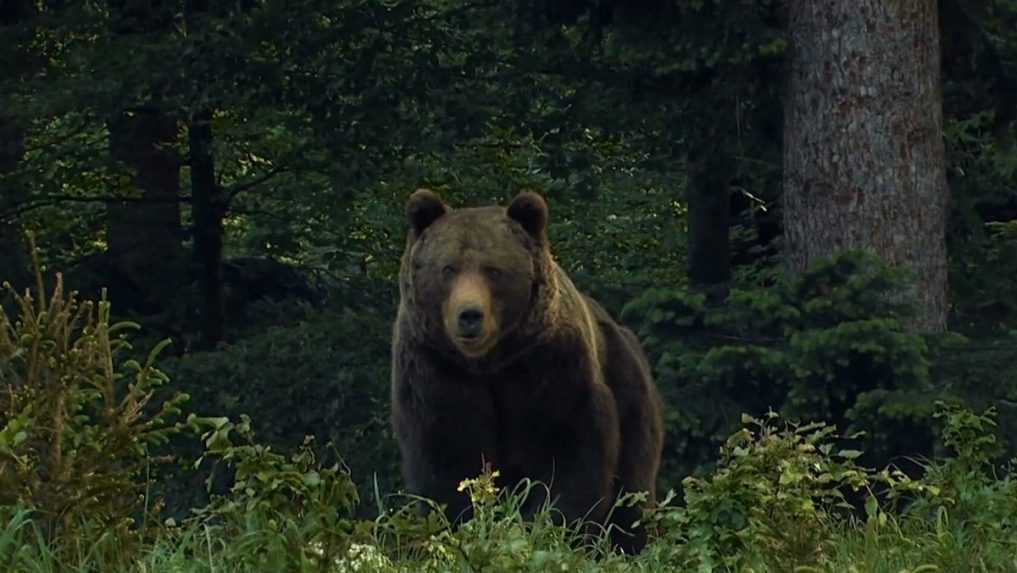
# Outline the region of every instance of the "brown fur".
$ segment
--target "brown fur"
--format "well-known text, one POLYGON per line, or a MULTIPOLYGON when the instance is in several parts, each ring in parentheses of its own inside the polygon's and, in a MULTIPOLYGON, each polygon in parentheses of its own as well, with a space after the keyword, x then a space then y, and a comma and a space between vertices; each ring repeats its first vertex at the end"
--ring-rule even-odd
MULTIPOLYGON (((548 210, 542 197, 522 192, 510 206, 450 210, 432 191, 417 190, 406 205, 410 230, 400 272, 401 299, 393 337, 392 422, 401 449, 403 474, 408 491, 446 504, 450 518, 468 517, 468 498, 456 489, 462 479, 478 476, 485 460, 501 472, 500 484, 511 487, 526 477, 549 484, 556 508, 569 520, 585 517, 603 523, 619 491, 646 491, 653 501, 662 445, 661 403, 645 355, 633 333, 613 320, 599 304, 580 293, 551 256, 547 236, 548 210), (464 308, 484 314, 471 338, 462 320, 464 308)), ((640 551, 646 535, 637 530, 634 535, 616 535, 616 542, 627 551, 640 551)), ((616 510, 611 522, 628 530, 639 513, 616 510)), ((544 499, 535 494, 524 507, 526 514, 537 510, 544 499)))

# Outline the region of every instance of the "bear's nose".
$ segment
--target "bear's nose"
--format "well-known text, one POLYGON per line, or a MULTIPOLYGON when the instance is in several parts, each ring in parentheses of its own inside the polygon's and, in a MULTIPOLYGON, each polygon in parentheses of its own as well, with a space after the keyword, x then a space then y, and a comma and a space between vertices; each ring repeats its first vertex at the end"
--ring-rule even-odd
POLYGON ((474 338, 479 335, 482 329, 484 314, 482 310, 474 307, 470 307, 461 311, 458 316, 458 320, 459 334, 465 338, 474 338))

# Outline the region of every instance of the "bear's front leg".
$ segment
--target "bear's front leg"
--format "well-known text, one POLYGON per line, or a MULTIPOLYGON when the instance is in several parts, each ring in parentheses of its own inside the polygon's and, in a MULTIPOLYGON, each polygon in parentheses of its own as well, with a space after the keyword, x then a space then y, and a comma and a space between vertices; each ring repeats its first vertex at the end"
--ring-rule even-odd
POLYGON ((530 422, 525 426, 517 425, 511 429, 510 448, 513 466, 521 467, 521 473, 544 484, 535 486, 522 509, 523 515, 528 518, 540 510, 547 497, 544 486, 549 486, 554 509, 569 522, 577 520, 602 521, 614 500, 613 485, 617 468, 620 440, 618 417, 612 391, 605 385, 591 382, 587 384, 570 388, 561 384, 544 386, 548 393, 540 397, 527 416, 522 417, 530 422))
POLYGON ((457 490, 462 480, 481 475, 484 462, 496 463, 496 417, 491 394, 485 386, 470 384, 466 380, 450 379, 425 358, 404 352, 393 366, 392 399, 393 428, 400 448, 402 473, 408 493, 425 497, 446 506, 446 514, 451 521, 470 518, 471 512, 468 495, 457 490))
POLYGON ((602 521, 614 500, 612 488, 617 468, 620 445, 620 432, 616 407, 612 392, 605 384, 592 384, 586 400, 578 400, 573 412, 558 421, 559 436, 555 454, 551 492, 558 509, 569 522, 581 518, 596 522, 602 521))

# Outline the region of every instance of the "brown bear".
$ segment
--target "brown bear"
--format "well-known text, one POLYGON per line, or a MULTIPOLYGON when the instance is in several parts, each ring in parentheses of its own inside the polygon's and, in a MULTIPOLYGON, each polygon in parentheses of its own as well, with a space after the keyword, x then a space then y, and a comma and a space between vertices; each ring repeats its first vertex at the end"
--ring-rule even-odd
MULTIPOLYGON (((431 190, 421 189, 411 194, 407 206, 409 233, 400 271, 400 303, 394 329, 392 356, 392 425, 400 447, 403 476, 408 492, 445 504, 449 519, 469 518, 469 499, 456 488, 462 480, 479 475, 485 461, 500 472, 499 485, 512 487, 525 477, 544 483, 550 491, 555 509, 570 522, 580 517, 604 525, 619 492, 647 492, 653 502, 662 448, 662 407, 648 361, 634 333, 617 323, 596 301, 580 293, 552 257, 548 237, 548 206, 542 197, 529 191, 518 194, 508 208, 496 206, 452 210, 431 190)), ((630 527, 639 516, 636 508, 617 508, 610 515, 615 543, 628 552, 638 552, 645 543, 645 531, 630 527)), ((531 516, 546 500, 534 493, 522 509, 531 516)))

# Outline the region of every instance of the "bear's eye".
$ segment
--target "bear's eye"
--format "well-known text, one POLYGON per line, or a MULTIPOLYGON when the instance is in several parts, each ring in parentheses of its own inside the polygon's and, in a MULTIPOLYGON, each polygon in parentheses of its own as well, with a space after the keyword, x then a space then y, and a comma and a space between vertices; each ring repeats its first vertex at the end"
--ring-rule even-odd
POLYGON ((503 273, 500 269, 492 267, 485 267, 484 271, 491 280, 497 280, 501 277, 503 273))
POLYGON ((447 278, 452 276, 456 273, 456 268, 452 265, 445 265, 442 269, 442 275, 447 278))

